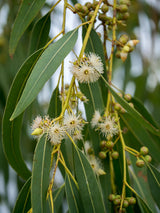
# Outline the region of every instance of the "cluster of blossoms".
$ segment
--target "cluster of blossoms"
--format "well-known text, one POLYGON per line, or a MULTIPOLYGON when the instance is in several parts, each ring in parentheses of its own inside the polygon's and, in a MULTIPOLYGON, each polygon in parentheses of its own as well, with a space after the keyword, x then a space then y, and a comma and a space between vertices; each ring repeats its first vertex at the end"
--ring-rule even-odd
POLYGON ((104 175, 106 174, 104 170, 102 168, 101 161, 97 158, 96 158, 94 154, 93 149, 88 141, 86 141, 84 145, 84 150, 86 154, 86 156, 92 168, 95 173, 95 174, 99 176, 100 175, 104 175))
POLYGON ((113 137, 113 136, 118 134, 119 132, 118 125, 117 125, 115 117, 107 116, 101 117, 103 116, 101 116, 99 111, 95 111, 95 112, 92 119, 91 124, 94 129, 96 126, 96 130, 100 130, 100 131, 105 137, 109 139, 113 137))
POLYGON ((71 71, 72 73, 75 77, 80 83, 87 83, 94 82, 98 80, 101 74, 103 74, 103 64, 100 57, 93 53, 91 53, 88 55, 83 57, 80 61, 76 60, 77 61, 73 62, 73 66, 71 67, 71 71))
POLYGON ((33 122, 32 125, 32 135, 36 136, 37 138, 41 137, 42 134, 46 133, 48 134, 48 138, 50 141, 52 145, 56 145, 60 143, 65 137, 67 132, 73 139, 74 140, 79 140, 83 139, 82 134, 82 130, 85 122, 84 121, 80 116, 77 116, 73 114, 65 115, 63 121, 59 122, 60 121, 55 122, 52 120, 47 116, 46 115, 43 119, 41 116, 37 116, 33 122))

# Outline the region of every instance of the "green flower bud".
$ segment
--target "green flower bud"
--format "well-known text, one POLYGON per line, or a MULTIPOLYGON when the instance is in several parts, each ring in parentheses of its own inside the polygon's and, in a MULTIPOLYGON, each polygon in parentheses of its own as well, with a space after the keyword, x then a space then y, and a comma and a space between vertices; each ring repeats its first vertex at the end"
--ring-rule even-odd
POLYGON ((86 2, 85 5, 89 10, 92 6, 92 3, 90 2, 86 2))
POLYGON ((141 168, 144 167, 144 163, 145 164, 143 160, 139 159, 136 161, 136 166, 141 168))
POLYGON ((114 205, 120 205, 121 201, 119 198, 115 198, 113 201, 114 205))
POLYGON ((108 198, 110 202, 111 200, 111 202, 116 198, 115 194, 110 194, 108 198))
POLYGON ((130 205, 129 204, 128 200, 125 199, 123 203, 123 207, 126 208, 130 205))
POLYGON ((92 5, 92 9, 95 10, 97 5, 98 5, 99 1, 94 1, 94 3, 92 5))
POLYGON ((113 146, 114 148, 114 143, 111 141, 107 141, 106 143, 106 147, 111 150, 112 150, 113 146))
POLYGON ((129 205, 133 205, 136 204, 136 199, 133 197, 129 197, 128 199, 129 205))
POLYGON ((106 4, 103 4, 101 8, 102 12, 104 13, 108 12, 109 8, 106 4))
POLYGON ((145 146, 144 146, 140 148, 140 154, 143 155, 147 155, 149 151, 149 149, 145 146))
POLYGON ((152 157, 149 155, 147 155, 144 157, 147 162, 150 163, 152 161, 152 157))
POLYGON ((116 151, 113 151, 111 155, 113 159, 118 159, 119 155, 120 154, 116 151))
POLYGON ((100 148, 103 150, 107 149, 106 148, 106 141, 104 140, 100 142, 100 148))
POLYGON ((121 4, 117 9, 122 13, 124 13, 128 11, 128 6, 125 4, 121 4))
POLYGON ((127 20, 129 18, 130 14, 127 12, 125 13, 123 13, 122 20, 127 20))
POLYGON ((108 19, 108 17, 104 14, 99 14, 98 19, 102 21, 102 22, 106 22, 108 19))
POLYGON ((119 103, 115 103, 114 105, 114 109, 118 111, 122 110, 121 109, 121 105, 119 103))
POLYGON ((99 153, 99 158, 101 159, 105 159, 106 157, 106 153, 102 151, 100 152, 99 153))
POLYGON ((76 3, 78 4, 75 4, 74 8, 75 7, 76 12, 81 12, 82 10, 82 5, 80 3, 76 3))
POLYGON ((124 98, 126 101, 131 101, 132 97, 131 94, 126 94, 125 93, 124 98))

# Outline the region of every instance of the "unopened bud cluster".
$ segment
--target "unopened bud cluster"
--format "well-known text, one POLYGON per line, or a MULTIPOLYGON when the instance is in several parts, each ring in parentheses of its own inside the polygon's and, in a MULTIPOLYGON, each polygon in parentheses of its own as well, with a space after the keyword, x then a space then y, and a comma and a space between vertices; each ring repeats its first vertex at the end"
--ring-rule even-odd
POLYGON ((139 154, 138 158, 136 162, 136 166, 142 168, 145 164, 144 160, 145 161, 149 163, 152 161, 152 158, 149 154, 148 156, 149 150, 146 146, 144 146, 140 148, 139 154))
MULTIPOLYGON (((133 97, 129 94, 125 94, 124 97, 123 96, 120 92, 118 95, 123 98, 126 100, 124 101, 127 101, 132 108, 134 108, 134 106, 132 102, 130 102, 132 98, 133 97)), ((114 110, 115 110, 120 113, 125 113, 126 112, 124 108, 118 103, 116 103, 118 102, 114 103, 114 110)))
MULTIPOLYGON (((117 209, 117 211, 120 207, 121 201, 121 195, 111 194, 110 194, 108 198, 113 204, 117 209)), ((126 197, 123 202, 123 207, 121 212, 126 212, 126 208, 131 205, 135 205, 136 203, 136 199, 133 197, 126 197)))
POLYGON ((99 158, 102 159, 106 159, 108 151, 109 152, 111 152, 111 155, 112 159, 118 159, 119 155, 119 153, 113 149, 114 145, 115 144, 111 141, 106 141, 104 140, 100 142, 100 146, 101 150, 99 153, 99 158))

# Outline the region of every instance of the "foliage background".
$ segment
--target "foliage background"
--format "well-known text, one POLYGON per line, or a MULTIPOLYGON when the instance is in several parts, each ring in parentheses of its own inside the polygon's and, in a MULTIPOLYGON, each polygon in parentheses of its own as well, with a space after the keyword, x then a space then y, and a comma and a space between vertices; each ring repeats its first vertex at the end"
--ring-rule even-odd
MULTIPOLYGON (((113 82, 124 91, 137 97, 141 100, 151 113, 157 122, 160 124, 160 103, 159 99, 160 89, 160 69, 159 71, 160 63, 160 4, 158 0, 146 1, 148 0, 133 0, 132 3, 130 18, 127 25, 127 29, 120 29, 123 31, 127 31, 134 39, 135 33, 140 42, 140 43, 123 65, 117 58, 114 63, 114 67, 113 82)), ((1 133, 1 123, 8 92, 14 77, 20 66, 27 57, 29 53, 29 48, 30 38, 33 26, 37 19, 41 17, 41 15, 46 13, 55 2, 56 1, 47 1, 43 10, 30 25, 23 36, 19 43, 15 54, 13 58, 10 58, 8 52, 8 46, 11 29, 20 5, 20 0, 4 0, 0 2, 0 135, 1 133)), ((54 87, 54 80, 53 80, 48 82, 48 83, 38 97, 38 99, 29 107, 25 113, 22 130, 21 139, 22 144, 21 145, 23 156, 29 167, 31 167, 31 163, 33 158, 33 151, 35 147, 35 143, 30 136, 29 126, 34 117, 38 114, 45 114, 48 105, 47 100, 44 96, 50 97, 54 87)), ((23 184, 23 182, 10 167, 7 162, 3 153, 2 146, 2 137, 0 137, 0 212, 9 213, 13 207, 17 197, 19 190, 23 184)), ((50 32, 50 36, 56 35, 56 30, 58 30, 58 25, 53 17, 59 18, 61 15, 61 7, 60 5, 54 15, 52 13, 52 27, 50 32)), ((76 0, 71 2, 76 2, 76 0)))

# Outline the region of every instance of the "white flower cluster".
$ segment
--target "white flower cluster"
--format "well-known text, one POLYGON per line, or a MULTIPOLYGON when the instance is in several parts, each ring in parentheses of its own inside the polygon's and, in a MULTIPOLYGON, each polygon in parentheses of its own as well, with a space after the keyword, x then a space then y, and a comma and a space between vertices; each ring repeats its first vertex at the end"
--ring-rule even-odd
POLYGON ((90 154, 91 150, 93 150, 93 149, 88 141, 86 141, 84 145, 84 149, 86 154, 86 156, 92 168, 96 175, 102 175, 106 174, 104 170, 102 168, 101 161, 99 159, 94 156, 96 155, 90 154))
POLYGON ((77 59, 74 63, 73 61, 73 65, 71 69, 72 74, 74 75, 77 80, 81 83, 87 83, 94 82, 98 80, 100 76, 100 74, 103 74, 103 64, 100 57, 98 56, 94 53, 90 53, 89 55, 83 57, 80 61, 80 63, 77 59))
POLYGON ((92 119, 91 124, 93 128, 97 127, 96 131, 97 130, 101 130, 99 131, 107 138, 112 138, 113 136, 118 134, 119 132, 118 126, 115 120, 115 117, 108 116, 104 117, 101 117, 100 113, 99 111, 95 111, 95 112, 92 119))
POLYGON ((33 122, 31 127, 33 132, 32 131, 32 135, 36 136, 37 138, 41 137, 42 134, 47 133, 48 135, 48 137, 52 145, 56 145, 60 143, 65 138, 66 134, 66 131, 73 139, 74 140, 79 140, 83 139, 82 134, 82 130, 84 125, 84 121, 80 117, 73 114, 69 114, 71 115, 66 115, 64 116, 64 120, 60 122, 55 122, 51 120, 50 120, 48 116, 45 116, 43 119, 41 116, 37 116, 33 122))

